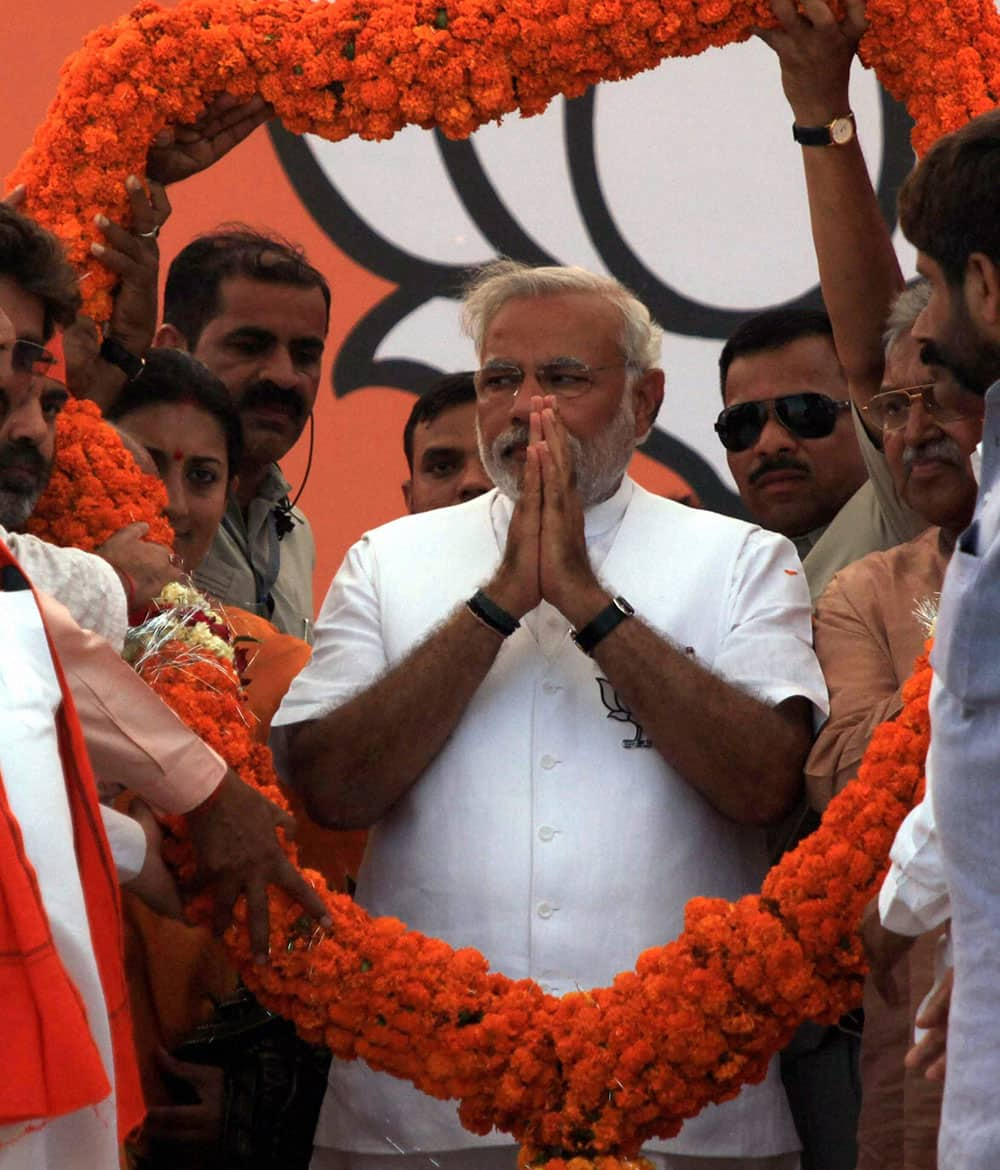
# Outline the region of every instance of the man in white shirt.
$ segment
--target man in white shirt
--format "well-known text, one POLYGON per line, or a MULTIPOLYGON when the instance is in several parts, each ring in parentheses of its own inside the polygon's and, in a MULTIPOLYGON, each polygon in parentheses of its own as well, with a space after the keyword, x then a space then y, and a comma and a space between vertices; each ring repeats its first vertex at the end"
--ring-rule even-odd
MULTIPOLYGON (((5 345, 11 327, 14 335, 8 358, 18 372, 44 379, 55 358, 46 347, 57 326, 67 326, 74 321, 80 301, 75 274, 54 237, 9 205, 0 202, 0 313, 4 314, 5 345)), ((170 563, 170 550, 143 540, 147 527, 136 523, 115 534, 100 551, 100 558, 75 550, 52 550, 48 553, 31 537, 20 538, 24 546, 13 549, 36 582, 53 593, 52 583, 39 572, 34 558, 44 559, 47 573, 57 574, 62 596, 84 626, 94 628, 93 622, 102 620, 101 610, 113 611, 111 629, 123 636, 126 622, 123 582, 127 582, 131 601, 140 608, 157 595, 164 584, 178 575, 170 563)), ((13 420, 4 415, 4 432, 0 439, 0 522, 8 531, 17 531, 26 523, 48 481, 55 442, 41 424, 53 420, 66 398, 66 388, 55 380, 44 383, 37 409, 13 420)))
MULTIPOLYGON (((119 1137, 141 1119, 142 1105, 128 1020, 115 875, 99 817, 92 763, 128 781, 162 809, 188 815, 201 862, 220 878, 222 911, 238 885, 245 884, 251 902, 259 900, 269 876, 260 870, 262 859, 279 881, 299 888, 301 881, 281 856, 285 879, 273 868, 279 851, 272 831, 282 814, 244 786, 225 764, 166 708, 102 638, 82 630, 60 604, 33 592, 26 577, 0 540, 0 875, 0 1027, 5 1035, 7 1075, 0 1084, 0 1165, 6 1170, 54 1170, 71 1164, 106 1170, 119 1166, 119 1137), (245 878, 257 871, 255 892, 245 878), (81 721, 89 736, 85 750, 81 721)), ((16 435, 51 444, 57 410, 50 381, 31 369, 13 369, 14 336, 10 321, 0 309, 0 444, 16 435)))
MULTIPOLYGON (((290 776, 319 820, 334 826, 373 826, 358 886, 358 899, 375 914, 396 914, 414 928, 484 951, 493 966, 514 978, 531 977, 553 994, 608 983, 644 949, 680 932, 685 902, 697 893, 733 898, 757 886, 767 867, 762 825, 781 817, 798 795, 814 706, 825 711, 825 690, 810 644, 808 592, 793 548, 783 537, 651 496, 624 475, 634 447, 651 427, 662 398, 661 334, 645 307, 615 281, 576 269, 534 269, 502 260, 481 273, 466 301, 466 324, 478 350, 478 423, 482 460, 499 488, 465 504, 401 519, 369 534, 349 552, 322 608, 313 660, 294 682, 274 723, 290 776)), ((515 1147, 499 1131, 477 1139, 460 1128, 453 1104, 423 1099, 403 1082, 335 1061, 313 1153, 316 1170, 386 1170, 433 1162, 460 1170, 514 1167, 515 1147)), ((648 1151, 661 1167, 796 1166, 797 1140, 776 1075, 724 1106, 709 1108, 670 1143, 655 1143, 648 1151)))
MULTIPOLYGON (((10 537, 6 530, 26 521, 46 483, 55 449, 56 418, 66 398, 65 388, 47 376, 53 358, 46 347, 57 325, 71 319, 78 303, 74 276, 54 238, 26 217, 0 203, 0 533, 37 588, 66 600, 46 616, 80 713, 95 773, 119 782, 126 776, 132 789, 163 810, 190 814, 193 837, 206 877, 215 878, 219 889, 218 926, 225 924, 238 891, 248 895, 254 950, 263 957, 268 947, 266 884, 277 879, 317 915, 323 915, 322 903, 291 866, 275 838, 274 827, 292 820, 251 789, 166 708, 154 693, 117 657, 124 630, 124 594, 114 571, 99 558, 76 550, 59 549, 28 536, 10 537), (110 638, 113 645, 88 633, 90 628, 110 638)), ((129 565, 150 567, 149 581, 156 582, 158 566, 169 565, 169 549, 141 541, 133 524, 125 544, 139 546, 129 565)))
POLYGON ((981 475, 975 518, 959 539, 943 585, 931 662, 936 672, 930 698, 932 735, 928 760, 934 816, 951 906, 955 980, 948 1026, 948 1061, 938 1161, 949 1170, 992 1170, 1000 1158, 1000 1112, 997 1100, 1000 1042, 1000 871, 995 850, 1000 821, 1000 678, 997 615, 1000 610, 1000 239, 1000 113, 992 111, 938 141, 907 180, 900 196, 900 221, 905 235, 918 248, 918 268, 931 284, 931 300, 912 328, 926 364, 951 370, 961 387, 956 398, 972 396, 975 410, 985 401, 981 475))

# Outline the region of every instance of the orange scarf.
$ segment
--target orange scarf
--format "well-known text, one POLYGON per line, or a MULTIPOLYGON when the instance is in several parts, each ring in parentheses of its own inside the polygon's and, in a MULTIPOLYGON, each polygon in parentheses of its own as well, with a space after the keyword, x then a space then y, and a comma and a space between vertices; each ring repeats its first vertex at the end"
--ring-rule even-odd
MULTIPOLYGON (((0 1125, 55 1118, 100 1102, 111 1092, 103 1063, 88 1026, 84 1005, 55 948, 33 867, 25 854, 20 829, 11 812, 0 777, 0 1012, 4 1041, 4 1068, 0 1083, 0 1125)), ((99 812, 95 784, 75 707, 53 645, 46 629, 54 669, 64 699, 57 715, 58 742, 74 830, 75 850, 87 911, 89 928, 108 1014, 113 1048, 118 1126, 121 1137, 140 1123, 145 1113, 137 1071, 123 967, 122 929, 117 876, 99 812)), ((0 567, 22 572, 4 543, 0 540, 0 567)))

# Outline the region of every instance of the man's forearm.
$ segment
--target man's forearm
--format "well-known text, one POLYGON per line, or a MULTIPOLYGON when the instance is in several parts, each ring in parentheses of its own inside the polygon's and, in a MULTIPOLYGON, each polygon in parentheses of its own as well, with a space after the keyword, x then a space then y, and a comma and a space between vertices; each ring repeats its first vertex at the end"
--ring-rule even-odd
POLYGON ((865 402, 878 387, 883 365, 882 331, 891 303, 904 284, 889 232, 882 216, 857 139, 842 147, 802 147, 812 230, 824 300, 833 325, 838 356, 853 387, 858 387, 865 402))
POLYGON ((53 599, 40 594, 41 608, 74 697, 94 772, 99 780, 123 781, 155 807, 174 814, 184 813, 202 803, 217 788, 227 769, 221 758, 177 717, 156 694, 98 635, 77 626, 66 609, 53 599))
POLYGON ((766 704, 730 684, 697 663, 687 652, 673 646, 639 619, 623 622, 597 646, 593 657, 667 763, 719 811, 736 822, 763 825, 777 820, 791 807, 801 788, 803 763, 810 744, 809 703, 804 699, 790 700, 779 709, 766 704))
POLYGON ((320 823, 335 828, 363 828, 375 823, 416 781, 440 751, 491 668, 502 645, 501 636, 484 625, 463 605, 400 663, 369 688, 324 716, 287 728, 289 761, 294 786, 304 795, 309 813, 320 823))

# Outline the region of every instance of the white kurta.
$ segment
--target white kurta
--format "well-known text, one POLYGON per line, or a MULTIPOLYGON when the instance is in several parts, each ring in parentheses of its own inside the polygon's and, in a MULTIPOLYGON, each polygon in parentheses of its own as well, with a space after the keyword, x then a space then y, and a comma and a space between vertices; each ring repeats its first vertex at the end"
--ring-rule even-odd
MULTIPOLYGON (((0 768, 10 808, 19 824, 27 857, 33 865, 59 957, 83 999, 90 1027, 109 1079, 114 1085, 114 1066, 106 1007, 88 926, 87 912, 75 854, 73 828, 56 735, 55 716, 62 699, 37 606, 30 591, 0 593, 0 768)), ((67 1170, 73 1166, 93 1170, 117 1170, 119 1162, 114 1093, 99 1104, 50 1121, 38 1130, 32 1123, 0 1127, 0 1170, 67 1170)))
MULTIPOLYGON (((768 865, 762 833, 722 817, 649 746, 639 746, 635 724, 615 719, 613 688, 599 684, 600 667, 573 644, 565 618, 543 604, 505 644, 450 739, 423 776, 373 829, 358 882, 358 901, 373 913, 397 915, 417 930, 483 951, 493 967, 514 978, 530 977, 552 994, 607 984, 643 951, 681 933, 684 904, 696 894, 734 899, 758 887, 768 865)), ((801 566, 789 541, 737 521, 666 502, 626 480, 616 496, 586 514, 591 561, 611 590, 627 597, 641 617, 708 668, 771 703, 802 695, 826 711, 826 691, 810 642, 810 603, 801 566)), ((462 506, 402 519, 366 535, 348 554, 320 612, 312 661, 292 684, 272 727, 312 719, 340 704, 399 662, 495 570, 504 546, 511 505, 495 491, 462 506)), ((478 1139, 460 1128, 453 1103, 434 1101, 384 1074, 335 1061, 315 1145, 371 1153, 444 1150, 510 1142, 502 1133, 478 1139)), ((799 1148, 779 1079, 769 1079, 687 1123, 679 1138, 653 1147, 706 1156, 770 1155, 799 1148)))
POLYGON ((91 630, 107 640, 119 654, 122 650, 128 625, 126 598, 120 579, 110 564, 98 556, 76 548, 62 548, 28 534, 12 533, 0 526, 0 537, 20 564, 36 589, 58 599, 82 628, 91 630))
POLYGON ((882 924, 897 934, 915 937, 942 925, 951 915, 950 899, 943 869, 932 801, 932 778, 928 767, 924 797, 909 813, 898 831, 890 852, 890 867, 879 893, 879 911, 882 924))
POLYGON ((932 735, 928 763, 933 775, 932 799, 944 873, 951 901, 955 977, 948 1026, 948 1058, 938 1155, 939 1165, 950 1170, 996 1170, 1000 1157, 1000 870, 997 860, 997 840, 1000 833, 1000 624, 1000 381, 987 393, 980 489, 974 522, 960 537, 944 580, 931 660, 936 675, 930 698, 932 735))

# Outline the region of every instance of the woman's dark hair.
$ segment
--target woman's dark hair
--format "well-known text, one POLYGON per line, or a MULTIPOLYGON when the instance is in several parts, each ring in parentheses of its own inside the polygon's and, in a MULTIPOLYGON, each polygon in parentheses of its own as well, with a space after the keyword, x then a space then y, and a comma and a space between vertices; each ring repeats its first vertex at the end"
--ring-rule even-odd
POLYGON ((243 442, 239 415, 223 383, 199 361, 184 351, 167 348, 154 348, 147 352, 143 369, 135 378, 127 383, 105 415, 108 421, 118 423, 135 410, 158 404, 193 404, 216 419, 225 438, 230 479, 236 473, 242 456, 243 442))

